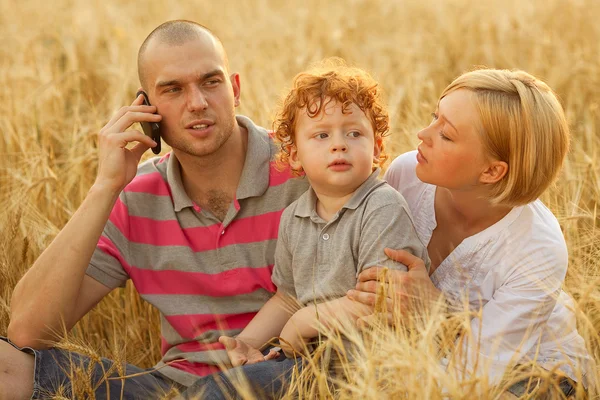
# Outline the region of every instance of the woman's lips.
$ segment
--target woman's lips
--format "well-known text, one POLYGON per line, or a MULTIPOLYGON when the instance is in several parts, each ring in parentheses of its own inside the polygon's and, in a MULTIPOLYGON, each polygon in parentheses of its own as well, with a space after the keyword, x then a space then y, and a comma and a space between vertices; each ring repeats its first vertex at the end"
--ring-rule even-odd
POLYGON ((425 158, 419 148, 418 150, 417 157, 416 157, 418 162, 421 163, 427 163, 427 159, 425 158))

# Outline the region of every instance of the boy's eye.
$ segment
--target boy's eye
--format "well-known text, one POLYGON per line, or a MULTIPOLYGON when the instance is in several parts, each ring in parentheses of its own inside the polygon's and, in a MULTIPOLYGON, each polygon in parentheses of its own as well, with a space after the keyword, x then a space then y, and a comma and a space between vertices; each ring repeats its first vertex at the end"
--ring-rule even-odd
POLYGON ((352 131, 348 133, 348 136, 353 137, 355 138, 360 136, 361 135, 359 131, 352 131))
POLYGON ((326 139, 329 135, 326 133, 320 133, 316 135, 317 138, 322 139, 326 139))

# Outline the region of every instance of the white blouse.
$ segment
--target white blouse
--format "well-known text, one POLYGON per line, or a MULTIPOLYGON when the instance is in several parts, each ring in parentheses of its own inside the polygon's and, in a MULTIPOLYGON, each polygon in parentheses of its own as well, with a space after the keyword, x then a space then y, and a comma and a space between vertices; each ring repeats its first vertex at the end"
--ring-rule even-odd
MULTIPOLYGON (((536 359, 539 365, 549 370, 557 366, 570 377, 587 385, 585 376, 594 373, 594 363, 586 349, 583 339, 577 332, 572 299, 562 289, 568 262, 567 247, 558 222, 552 213, 539 199, 524 206, 515 207, 502 219, 485 230, 467 238, 440 264, 431 276, 432 282, 455 304, 469 303, 470 310, 480 313, 470 321, 474 337, 465 348, 470 371, 488 374, 491 383, 498 382, 507 366, 536 359), (579 364, 584 372, 583 378, 577 374, 579 364)), ((416 175, 416 150, 399 156, 393 161, 384 178, 405 197, 413 216, 417 233, 424 244, 428 244, 437 225, 434 207, 435 186, 421 182, 416 175)))

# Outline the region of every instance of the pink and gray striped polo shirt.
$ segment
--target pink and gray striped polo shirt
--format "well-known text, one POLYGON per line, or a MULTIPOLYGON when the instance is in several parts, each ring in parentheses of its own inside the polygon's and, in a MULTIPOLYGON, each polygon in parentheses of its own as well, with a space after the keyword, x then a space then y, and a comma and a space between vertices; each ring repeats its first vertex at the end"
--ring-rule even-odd
POLYGON ((229 362, 226 353, 217 340, 221 334, 234 335, 242 330, 276 289, 271 280, 280 217, 284 209, 309 188, 305 179, 292 178, 288 172, 280 172, 274 168, 273 156, 278 151, 265 129, 256 126, 249 118, 238 116, 236 121, 248 131, 247 154, 236 196, 222 222, 192 201, 185 192, 181 180, 180 165, 173 153, 149 160, 140 165, 137 176, 123 191, 113 209, 86 273, 110 288, 123 287, 127 279, 131 279, 142 298, 157 307, 161 314, 162 359, 157 366, 176 359, 186 358, 161 369, 161 373, 182 384, 189 385, 199 377, 219 370, 216 364, 229 362))

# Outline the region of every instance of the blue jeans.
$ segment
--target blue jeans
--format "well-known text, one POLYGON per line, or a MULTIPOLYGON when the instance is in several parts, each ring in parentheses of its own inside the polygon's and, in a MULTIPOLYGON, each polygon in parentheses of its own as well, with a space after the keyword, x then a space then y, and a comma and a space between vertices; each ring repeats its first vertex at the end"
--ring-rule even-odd
POLYGON ((292 372, 294 366, 299 363, 282 355, 276 359, 233 369, 201 378, 188 388, 173 381, 154 369, 142 369, 130 364, 121 365, 121 374, 114 361, 102 357, 98 363, 85 355, 60 349, 35 350, 27 347, 21 348, 13 344, 7 338, 0 336, 0 340, 7 342, 17 349, 34 356, 34 383, 32 399, 50 399, 57 395, 61 395, 67 398, 93 398, 92 392, 96 399, 110 399, 143 400, 167 397, 182 392, 181 399, 227 399, 240 398, 235 389, 243 374, 249 383, 256 398, 273 398, 286 389, 286 383, 292 372), (91 383, 88 388, 81 388, 78 383, 73 391, 72 381, 91 383), (138 375, 120 380, 119 376, 134 375, 138 375))
POLYGON ((34 383, 32 399, 50 399, 59 394, 67 398, 93 398, 92 391, 96 399, 109 399, 144 400, 164 397, 169 393, 176 393, 186 388, 171 380, 154 369, 145 370, 130 364, 122 365, 120 374, 114 361, 102 357, 98 362, 91 360, 88 356, 55 348, 44 350, 35 350, 31 348, 20 348, 12 343, 6 338, 0 336, 0 340, 10 343, 14 347, 35 357, 34 372, 34 383), (90 387, 83 388, 78 385, 74 389, 72 383, 74 376, 77 382, 90 382, 90 387), (117 378, 121 375, 130 375, 139 373, 142 375, 121 380, 117 378))
MULTIPOLYGON (((33 399, 50 399, 57 394, 70 398, 83 393, 73 392, 71 382, 74 375, 83 374, 81 381, 91 383, 96 399, 120 398, 123 389, 123 399, 130 400, 163 398, 169 393, 182 393, 180 399, 234 399, 241 398, 236 389, 245 380, 256 398, 277 398, 287 388, 286 384, 291 376, 295 365, 302 369, 300 359, 289 359, 282 355, 276 359, 233 369, 201 378, 187 389, 153 369, 143 369, 126 363, 122 368, 123 375, 142 374, 122 380, 109 378, 119 378, 119 373, 114 361, 104 358, 100 359, 101 365, 84 355, 59 349, 37 350, 29 348, 20 348, 10 342, 7 338, 0 336, 0 340, 10 343, 14 347, 35 357, 33 399), (91 366, 90 373, 85 372, 91 366)), ((534 377, 531 381, 523 380, 511 386, 507 391, 519 397, 532 392, 540 385, 534 377)), ((560 378, 559 387, 565 396, 576 394, 573 382, 567 378, 560 378)))
MULTIPOLYGON (((508 392, 509 392, 518 397, 521 397, 526 394, 530 394, 540 387, 541 382, 540 379, 535 377, 530 379, 525 379, 516 383, 509 387, 508 392)), ((561 391, 567 398, 570 396, 575 395, 576 391, 575 387, 573 385, 574 383, 571 379, 562 377, 557 377, 558 381, 558 385, 561 391)))
POLYGON ((242 398, 235 388, 240 388, 241 392, 246 394, 251 393, 255 399, 269 399, 280 398, 282 393, 287 389, 287 385, 293 372, 294 366, 302 367, 301 359, 289 359, 282 354, 277 359, 246 365, 201 378, 192 385, 179 398, 188 400, 205 399, 215 400, 238 399, 242 398))

